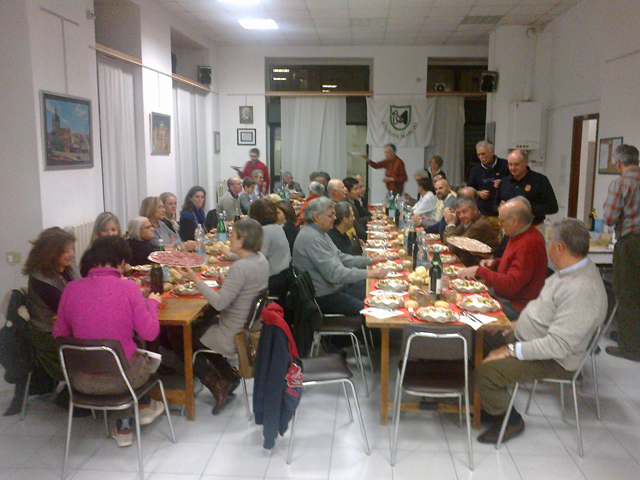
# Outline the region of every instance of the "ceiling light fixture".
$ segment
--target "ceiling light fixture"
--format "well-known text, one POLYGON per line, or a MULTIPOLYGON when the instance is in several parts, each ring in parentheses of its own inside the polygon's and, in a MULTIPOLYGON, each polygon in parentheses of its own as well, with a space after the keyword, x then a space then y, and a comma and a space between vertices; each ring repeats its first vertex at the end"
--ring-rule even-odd
POLYGON ((328 84, 324 84, 323 83, 322 88, 330 89, 334 89, 337 88, 337 85, 328 84))
POLYGON ((247 29, 267 30, 270 29, 278 29, 278 25, 276 23, 273 19, 238 19, 240 25, 247 29))
POLYGON ((288 79, 284 77, 273 77, 273 80, 276 81, 285 81, 288 79))
POLYGON ((227 4, 234 6, 244 6, 257 4, 261 1, 259 0, 218 0, 220 3, 227 4))
POLYGON ((282 68, 274 68, 272 71, 272 72, 277 73, 289 73, 290 71, 290 69, 282 68))

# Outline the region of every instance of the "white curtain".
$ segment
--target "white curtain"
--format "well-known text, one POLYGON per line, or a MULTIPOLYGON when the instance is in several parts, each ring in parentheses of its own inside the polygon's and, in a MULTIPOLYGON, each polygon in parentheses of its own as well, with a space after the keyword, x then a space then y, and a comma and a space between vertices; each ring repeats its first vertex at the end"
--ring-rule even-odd
POLYGON ((98 55, 98 78, 99 108, 105 205, 105 209, 115 214, 119 219, 124 230, 129 219, 138 215, 139 205, 139 174, 135 127, 134 94, 133 66, 116 60, 98 55))
MULTIPOLYGON (((464 180, 464 126, 465 122, 464 107, 464 96, 437 96, 436 100, 434 132, 432 145, 426 148, 426 163, 432 156, 437 155, 443 158, 444 162, 442 169, 445 173, 449 182, 453 186, 460 185, 464 180)), ((430 167, 427 162, 426 167, 430 167)))
POLYGON ((308 186, 308 176, 314 171, 327 171, 332 178, 345 178, 347 169, 346 150, 347 137, 346 120, 346 97, 296 97, 294 98, 282 98, 281 103, 282 161, 282 170, 292 172, 295 179, 301 183, 303 187, 308 186))
POLYGON ((209 163, 213 155, 207 153, 212 142, 210 137, 214 134, 206 135, 210 130, 210 117, 207 113, 208 100, 206 94, 200 94, 192 87, 174 81, 173 87, 174 99, 174 131, 176 170, 176 193, 181 202, 191 187, 198 185, 203 187, 207 192, 207 209, 215 208, 215 196, 212 167, 209 163))

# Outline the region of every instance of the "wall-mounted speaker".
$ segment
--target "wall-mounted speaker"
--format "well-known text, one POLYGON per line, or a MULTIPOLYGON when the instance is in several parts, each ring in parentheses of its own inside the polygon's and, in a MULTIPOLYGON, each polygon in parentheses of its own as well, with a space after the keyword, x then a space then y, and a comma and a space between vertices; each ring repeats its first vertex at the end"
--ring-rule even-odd
POLYGON ((498 78, 498 72, 491 71, 487 71, 482 73, 480 83, 480 92, 491 93, 495 92, 497 90, 498 78))
POLYGON ((199 83, 206 85, 211 85, 212 81, 212 67, 210 66, 198 66, 198 79, 199 83))

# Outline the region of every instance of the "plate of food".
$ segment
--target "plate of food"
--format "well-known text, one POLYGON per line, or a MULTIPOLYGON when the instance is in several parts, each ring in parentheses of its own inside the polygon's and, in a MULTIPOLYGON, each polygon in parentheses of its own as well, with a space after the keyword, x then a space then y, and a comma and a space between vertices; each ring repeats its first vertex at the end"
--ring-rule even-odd
POLYGON ((441 240, 440 239, 440 235, 436 233, 425 233, 423 237, 427 242, 432 242, 441 240))
POLYGON ((404 304, 404 300, 402 295, 389 293, 385 293, 383 294, 375 295, 370 298, 365 300, 366 304, 372 307, 390 309, 394 309, 402 307, 404 304))
POLYGON ((380 254, 384 256, 390 261, 400 259, 398 252, 392 251, 387 251, 380 254))
POLYGON ((169 252, 167 251, 157 251, 152 253, 147 257, 151 261, 160 264, 178 268, 194 268, 206 264, 207 259, 205 256, 190 252, 174 251, 169 252))
POLYGON ((449 308, 430 306, 424 307, 418 308, 415 314, 418 319, 425 321, 441 323, 447 323, 452 322, 457 320, 455 313, 449 308))
POLYGON ((379 232, 385 232, 387 231, 387 227, 386 225, 378 224, 370 224, 368 228, 368 233, 379 232))
POLYGON ((482 283, 478 281, 470 280, 457 279, 453 279, 450 283, 451 288, 456 291, 462 293, 480 293, 485 292, 489 289, 482 283))
POLYGON ((151 265, 147 264, 145 265, 136 265, 131 267, 132 270, 143 273, 148 273, 151 271, 152 267, 151 265))
POLYGON ((385 262, 381 262, 373 265, 372 268, 382 268, 388 271, 399 271, 403 269, 403 265, 394 261, 387 261, 385 262))
POLYGON ((482 313, 499 311, 501 307, 500 303, 494 299, 478 295, 469 295, 458 302, 458 306, 462 309, 471 312, 477 312, 482 313))
POLYGON ((451 245, 466 251, 477 253, 491 253, 492 249, 486 244, 475 239, 466 237, 458 236, 452 236, 447 238, 447 242, 451 245))
POLYGON ((369 236, 373 239, 381 239, 383 240, 392 238, 396 236, 396 234, 392 232, 380 231, 374 231, 369 233, 369 236))
POLYGON ((205 277, 211 278, 215 278, 220 274, 226 275, 229 269, 229 267, 221 267, 213 266, 206 269, 201 274, 205 277))
POLYGON ((455 263, 459 261, 458 260, 457 256, 452 254, 445 254, 447 253, 440 255, 441 261, 444 265, 445 264, 455 263))
POLYGON ((380 290, 388 291, 393 292, 402 292, 408 290, 409 284, 405 279, 387 278, 389 279, 382 279, 376 283, 376 288, 380 290))
MULTIPOLYGON (((449 249, 444 245, 438 245, 440 254, 444 253, 449 252, 449 249)), ((429 252, 433 253, 435 251, 436 245, 437 244, 429 244, 428 249, 429 247, 429 252)))
POLYGON ((367 242, 367 246, 369 247, 376 248, 390 248, 390 243, 384 240, 368 240, 367 242))
POLYGON ((451 265, 445 265, 447 266, 443 266, 443 274, 449 276, 454 277, 458 276, 459 273, 462 268, 462 267, 451 265))
POLYGON ((191 296, 198 295, 199 293, 195 286, 194 282, 190 282, 181 285, 177 285, 171 292, 174 296, 191 296))

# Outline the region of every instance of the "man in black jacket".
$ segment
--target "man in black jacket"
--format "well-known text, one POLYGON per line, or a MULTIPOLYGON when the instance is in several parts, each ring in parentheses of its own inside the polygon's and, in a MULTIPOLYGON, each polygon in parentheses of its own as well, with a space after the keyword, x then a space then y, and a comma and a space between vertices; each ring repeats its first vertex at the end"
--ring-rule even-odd
POLYGON ((354 253, 354 250, 352 240, 346 232, 354 225, 355 219, 353 207, 345 201, 335 204, 335 216, 334 227, 330 230, 327 233, 333 242, 340 251, 346 254, 353 255, 361 254, 362 250, 360 248, 360 253, 354 253))

